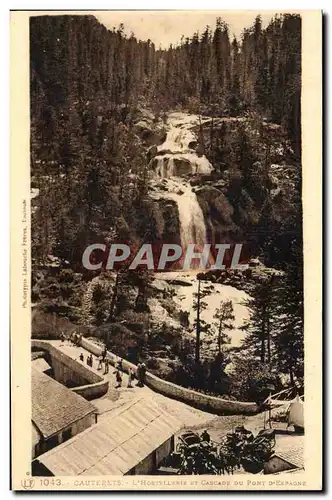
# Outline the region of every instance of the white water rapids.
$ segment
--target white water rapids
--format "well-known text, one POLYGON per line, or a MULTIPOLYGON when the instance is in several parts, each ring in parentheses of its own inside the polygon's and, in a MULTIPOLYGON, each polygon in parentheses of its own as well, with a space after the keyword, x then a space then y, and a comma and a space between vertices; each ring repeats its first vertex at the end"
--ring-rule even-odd
POLYGON ((191 242, 196 245, 196 251, 202 250, 206 240, 206 227, 203 213, 196 196, 186 177, 195 174, 209 174, 213 169, 212 165, 204 155, 198 155, 195 150, 197 146, 197 138, 191 130, 193 126, 198 124, 198 116, 181 113, 171 113, 168 118, 168 132, 165 142, 158 147, 158 154, 152 159, 153 170, 151 183, 158 191, 153 193, 153 197, 157 199, 165 198, 175 201, 178 207, 180 228, 180 236, 183 253, 191 242), (163 178, 163 190, 158 190, 158 183, 163 178))

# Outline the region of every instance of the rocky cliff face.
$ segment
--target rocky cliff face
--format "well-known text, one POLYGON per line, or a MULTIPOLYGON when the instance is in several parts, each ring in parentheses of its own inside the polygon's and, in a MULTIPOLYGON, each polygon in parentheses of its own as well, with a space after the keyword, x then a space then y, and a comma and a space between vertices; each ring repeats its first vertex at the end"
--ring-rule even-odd
POLYGON ((155 130, 155 135, 148 144, 155 144, 148 149, 150 184, 150 197, 157 201, 160 211, 158 235, 167 240, 176 240, 175 233, 179 229, 178 239, 184 248, 190 243, 196 243, 200 248, 205 243, 247 243, 246 257, 249 258, 262 251, 265 236, 279 225, 283 217, 288 217, 300 210, 300 205, 291 203, 296 193, 296 187, 299 180, 299 167, 294 161, 293 153, 281 127, 249 118, 224 118, 214 119, 205 117, 199 126, 199 116, 182 113, 171 113, 164 125, 167 131, 164 142, 160 142, 165 136, 160 135, 161 123, 156 126, 150 121, 149 128, 155 130), (164 215, 170 218, 168 222, 160 222, 164 215), (178 216, 178 225, 174 222, 178 216))
MULTIPOLYGON (((134 129, 137 134, 141 139, 146 147, 152 147, 161 145, 166 139, 167 133, 164 124, 160 118, 156 120, 153 114, 146 110, 142 109, 137 111, 137 116, 134 123, 134 129)), ((150 152, 155 150, 151 149, 150 152)))

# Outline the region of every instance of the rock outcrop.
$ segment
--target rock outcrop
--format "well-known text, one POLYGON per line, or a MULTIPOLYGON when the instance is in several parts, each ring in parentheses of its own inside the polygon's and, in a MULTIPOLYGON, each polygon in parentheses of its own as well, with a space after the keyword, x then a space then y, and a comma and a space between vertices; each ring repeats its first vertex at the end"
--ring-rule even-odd
POLYGON ((135 123, 134 126, 136 132, 142 140, 146 146, 161 145, 166 139, 167 134, 161 122, 154 123, 154 122, 146 119, 145 120, 141 120, 135 123))

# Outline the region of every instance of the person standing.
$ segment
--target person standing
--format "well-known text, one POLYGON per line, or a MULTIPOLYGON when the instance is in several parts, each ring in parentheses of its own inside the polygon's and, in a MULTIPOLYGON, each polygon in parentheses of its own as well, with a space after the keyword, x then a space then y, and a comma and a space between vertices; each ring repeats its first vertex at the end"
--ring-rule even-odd
POLYGON ((210 435, 207 430, 204 430, 202 434, 201 435, 201 440, 206 442, 209 443, 210 441, 210 435))
POLYGON ((146 366, 144 362, 141 365, 141 386, 143 387, 145 382, 146 366))
POLYGON ((127 387, 129 388, 133 388, 132 383, 135 377, 133 370, 130 368, 129 367, 128 376, 128 383, 127 387))
POLYGON ((101 355, 98 359, 98 365, 97 370, 101 370, 102 368, 103 358, 101 355))
POLYGON ((115 372, 117 385, 114 387, 119 388, 120 388, 122 384, 122 377, 121 373, 119 369, 118 368, 115 372))
POLYGON ((141 365, 140 361, 137 365, 137 380, 138 378, 137 386, 142 387, 142 374, 141 365))
POLYGON ((105 368, 104 371, 104 375, 108 374, 109 372, 109 362, 107 358, 105 358, 104 361, 105 368))

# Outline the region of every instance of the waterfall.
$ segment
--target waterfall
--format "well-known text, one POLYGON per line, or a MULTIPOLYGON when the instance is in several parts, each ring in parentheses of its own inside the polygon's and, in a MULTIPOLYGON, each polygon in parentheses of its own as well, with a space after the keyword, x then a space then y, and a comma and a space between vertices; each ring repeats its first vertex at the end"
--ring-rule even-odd
POLYGON ((206 241, 206 227, 203 212, 198 202, 196 194, 192 191, 191 187, 181 184, 181 189, 183 190, 183 194, 171 193, 167 194, 167 198, 174 200, 177 204, 179 215, 180 229, 181 245, 184 252, 190 243, 196 243, 196 250, 202 250, 206 241))
POLYGON ((155 186, 163 178, 163 190, 153 195, 157 199, 163 198, 175 201, 178 207, 181 244, 184 253, 190 243, 194 243, 197 251, 202 250, 206 240, 206 229, 203 211, 200 206, 196 195, 185 176, 197 174, 210 174, 213 168, 207 158, 203 155, 199 156, 194 149, 197 145, 197 139, 191 129, 198 122, 198 117, 194 115, 188 115, 180 113, 173 113, 169 116, 168 123, 169 128, 165 142, 158 147, 158 153, 151 161, 151 184, 155 186))
POLYGON ((212 169, 211 165, 205 156, 199 157, 196 153, 190 152, 183 153, 174 153, 176 154, 168 153, 154 157, 151 162, 153 170, 152 175, 155 179, 161 178, 182 177, 187 175, 204 174, 210 174, 212 169))

